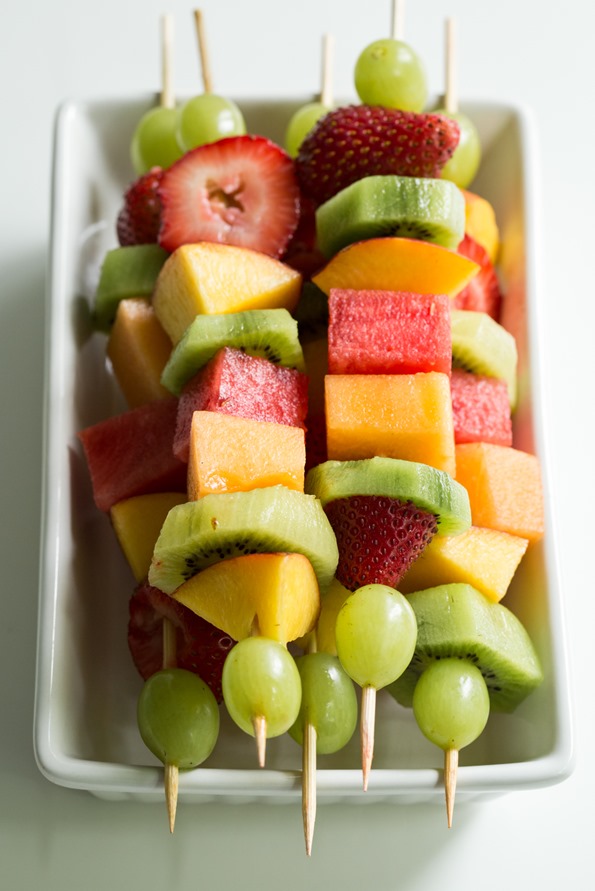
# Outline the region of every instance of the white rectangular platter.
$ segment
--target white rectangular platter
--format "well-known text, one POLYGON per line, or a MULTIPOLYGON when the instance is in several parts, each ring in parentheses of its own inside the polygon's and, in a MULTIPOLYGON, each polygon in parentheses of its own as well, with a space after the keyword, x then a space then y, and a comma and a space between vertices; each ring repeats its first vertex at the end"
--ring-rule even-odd
MULTIPOLYGON (((68 102, 60 108, 56 120, 53 183, 51 260, 48 295, 43 518, 34 739, 38 767, 49 780, 67 787, 85 789, 101 797, 163 800, 162 769, 141 742, 136 725, 136 700, 142 684, 127 650, 127 604, 134 584, 108 520, 94 508, 85 462, 75 437, 78 430, 125 408, 105 361, 105 336, 90 332, 89 309, 104 251, 116 246, 115 221, 123 191, 133 177, 127 151, 134 126, 155 97, 143 96, 116 101, 68 102)), ((540 334, 543 295, 540 281, 538 175, 535 131, 528 111, 506 104, 475 102, 463 106, 479 126, 484 155, 481 173, 471 187, 494 204, 503 240, 499 271, 507 298, 503 321, 516 336, 519 349, 520 401, 515 420, 515 446, 538 454, 542 463, 546 497, 546 536, 525 558, 504 601, 525 624, 537 648, 545 673, 545 682, 511 715, 492 714, 481 739, 461 752, 456 801, 560 782, 573 770, 573 742, 564 618, 550 488, 541 373, 540 334)), ((421 736, 410 713, 386 695, 379 696, 374 765, 367 794, 362 791, 358 736, 339 754, 319 757, 317 781, 319 802, 396 800, 400 803, 442 800, 442 754, 421 736)), ((301 794, 301 750, 288 736, 268 741, 266 769, 257 767, 254 742, 231 724, 222 712, 222 731, 214 753, 202 767, 180 776, 180 799, 185 800, 297 802, 301 794)), ((282 142, 286 123, 299 102, 241 101, 249 130, 282 142)))

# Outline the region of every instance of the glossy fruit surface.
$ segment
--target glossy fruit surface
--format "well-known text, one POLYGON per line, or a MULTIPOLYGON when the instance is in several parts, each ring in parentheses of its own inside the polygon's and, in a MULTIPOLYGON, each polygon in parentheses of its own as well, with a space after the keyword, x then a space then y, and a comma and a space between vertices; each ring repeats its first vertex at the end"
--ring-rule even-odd
POLYGON ((216 141, 222 138, 246 134, 246 127, 242 113, 239 108, 233 101, 212 93, 203 93, 188 100, 179 110, 175 130, 177 141, 182 151, 186 152, 198 146, 216 141))
POLYGON ((490 704, 488 691, 482 673, 470 662, 456 658, 445 659, 433 662, 422 674, 416 685, 413 697, 413 711, 420 729, 429 740, 444 750, 453 749, 459 750, 472 742, 481 734, 488 720, 490 704))
POLYGON ((137 174, 141 175, 155 166, 167 168, 182 156, 182 151, 179 147, 175 133, 178 111, 174 108, 169 108, 158 106, 148 111, 140 120, 133 135, 130 151, 132 164, 137 174))
POLYGON ((381 106, 416 112, 421 112, 427 100, 427 88, 425 71, 421 60, 412 47, 403 41, 391 38, 385 38, 373 42, 362 51, 356 63, 354 75, 355 86, 359 97, 364 104, 381 106))
POLYGON ((300 675, 302 686, 302 698, 298 718, 289 731, 291 737, 302 746, 304 735, 304 728, 307 721, 316 728, 316 749, 319 754, 327 754, 335 752, 344 747, 351 738, 357 725, 358 706, 353 682, 342 667, 337 657, 320 652, 297 657, 296 662, 300 675))

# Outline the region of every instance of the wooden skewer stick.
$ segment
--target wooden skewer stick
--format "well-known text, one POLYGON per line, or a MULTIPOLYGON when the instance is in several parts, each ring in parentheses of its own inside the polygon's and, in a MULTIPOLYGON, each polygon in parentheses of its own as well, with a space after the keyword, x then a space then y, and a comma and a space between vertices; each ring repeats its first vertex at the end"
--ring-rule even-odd
MULTIPOLYGON (((177 766, 166 762, 164 766, 164 786, 170 833, 174 832, 178 795, 179 771, 177 766)), ((164 669, 176 667, 176 635, 174 626, 169 619, 165 618, 162 625, 163 637, 163 649, 162 664, 164 669)))
POLYGON ((162 16, 161 22, 161 35, 162 87, 160 97, 160 106, 166 108, 175 108, 175 98, 173 88, 172 62, 173 50, 173 18, 170 14, 162 16))
MULTIPOLYGON (((302 814, 306 852, 307 856, 311 856, 317 808, 317 789, 316 782, 317 760, 317 729, 308 719, 304 725, 303 732, 302 755, 302 814)), ((316 634, 314 630, 309 637, 307 649, 309 655, 317 652, 317 641, 316 634)))
POLYGON ((391 25, 391 38, 397 40, 403 40, 404 30, 404 8, 405 4, 404 0, 393 0, 392 4, 391 25))
POLYGON ((446 19, 445 43, 446 47, 445 60, 445 111, 448 113, 456 113, 458 110, 458 99, 456 85, 456 43, 455 24, 452 18, 446 19))
POLYGON ((456 789, 459 754, 458 749, 445 749, 444 773, 445 793, 448 828, 452 828, 452 824, 456 789))
POLYGON ((333 83, 332 76, 334 60, 334 39, 333 35, 326 33, 323 38, 322 59, 321 90, 320 97, 321 104, 331 109, 333 102, 333 83))
POLYGON ((255 716, 253 719, 253 725, 255 734, 258 762, 260 767, 264 769, 266 756, 266 718, 263 716, 255 716))
POLYGON ((208 93, 213 92, 211 70, 208 54, 203 15, 201 9, 195 9, 194 14, 195 24, 198 43, 199 55, 203 85, 203 92, 208 93))
POLYGON ((374 747, 375 727, 376 697, 376 688, 372 686, 366 685, 362 689, 360 728, 362 762, 363 784, 364 791, 367 791, 370 772, 372 764, 374 747))

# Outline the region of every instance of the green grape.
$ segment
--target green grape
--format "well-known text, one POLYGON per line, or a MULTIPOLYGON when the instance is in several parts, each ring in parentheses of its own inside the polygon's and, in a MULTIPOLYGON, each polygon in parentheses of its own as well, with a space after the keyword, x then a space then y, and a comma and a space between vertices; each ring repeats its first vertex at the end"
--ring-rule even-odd
POLYGON ((302 142, 320 118, 327 114, 331 109, 319 102, 313 102, 303 106, 296 111, 291 118, 288 124, 285 135, 285 147, 288 154, 292 157, 297 157, 302 142))
POLYGON ((452 156, 442 169, 441 177, 451 181, 463 189, 470 185, 476 174, 481 160, 481 145, 478 132, 474 124, 467 115, 460 112, 452 113, 442 109, 436 112, 457 121, 460 127, 460 138, 459 143, 452 156))
POLYGON ((233 101, 211 93, 203 93, 188 100, 179 110, 176 131, 176 135, 180 148, 185 152, 201 145, 213 142, 226 137, 245 135, 246 127, 242 113, 238 107, 233 101))
POLYGON ((304 727, 307 721, 316 728, 316 751, 320 754, 331 754, 343 748, 351 738, 357 725, 357 699, 353 683, 342 667, 337 657, 325 653, 317 652, 298 657, 296 661, 302 684, 302 699, 298 718, 288 732, 298 744, 303 745, 304 727))
POLYGON ((210 755, 216 743, 219 731, 219 709, 215 698, 209 687, 195 673, 179 668, 159 670, 145 682, 140 694, 137 707, 137 720, 142 739, 151 752, 164 763, 187 769, 198 766, 210 755))
POLYGON ((131 160, 136 173, 140 176, 154 166, 167 168, 180 158, 182 154, 176 138, 175 130, 177 125, 178 113, 175 108, 157 106, 145 114, 139 122, 133 135, 130 150, 131 160))
POLYGON ((301 697, 301 685, 300 676, 294 660, 282 643, 264 637, 254 636, 238 642, 229 653, 224 664, 222 679, 223 698, 230 716, 243 731, 254 736, 254 720, 262 717, 266 722, 266 734, 268 738, 279 736, 288 730, 295 721, 299 712, 301 697))
POLYGON ((355 88, 362 103, 369 105, 379 105, 406 111, 421 112, 427 100, 427 88, 425 70, 419 57, 409 45, 402 41, 391 38, 374 41, 362 51, 356 63, 354 75, 355 88))
POLYGON ((423 734, 433 743, 444 750, 459 750, 474 741, 482 732, 488 720, 490 704, 486 683, 479 669, 470 662, 456 658, 445 658, 433 662, 421 675, 416 685, 413 696, 413 709, 416 720, 423 734))
POLYGON ((338 613, 335 630, 337 653, 346 672, 356 683, 363 687, 368 686, 380 689, 397 679, 409 664, 414 653, 417 636, 417 625, 414 611, 405 597, 393 588, 380 584, 369 584, 358 589, 349 596, 338 613))

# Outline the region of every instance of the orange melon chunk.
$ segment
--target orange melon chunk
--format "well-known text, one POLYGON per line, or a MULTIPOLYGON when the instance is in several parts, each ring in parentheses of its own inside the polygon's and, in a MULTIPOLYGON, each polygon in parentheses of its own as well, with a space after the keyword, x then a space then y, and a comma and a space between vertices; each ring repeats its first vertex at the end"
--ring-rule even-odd
POLYGON ((157 399, 166 398, 171 395, 161 383, 160 378, 172 350, 172 343, 160 324, 150 303, 146 298, 139 297, 122 299, 118 305, 114 323, 111 329, 107 344, 107 354, 111 362, 113 371, 129 407, 134 408, 157 399))
POLYGON ((468 489, 473 525, 496 529, 534 542, 540 539, 544 532, 544 513, 543 492, 539 461, 535 455, 510 447, 486 443, 469 443, 456 446, 456 479, 468 489))
POLYGON ((426 373, 390 375, 327 375, 325 381, 328 458, 339 460, 355 460, 377 456, 396 458, 427 464, 454 475, 455 467, 455 449, 449 376, 443 373, 430 372, 426 373))
POLYGON ((495 603, 504 597, 516 570, 528 547, 528 540, 497 530, 473 526, 458 536, 435 536, 406 574, 398 586, 401 592, 406 593, 451 583, 463 583, 471 585, 495 603))
POLYGON ((304 490, 305 446, 305 436, 303 428, 257 420, 210 411, 195 411, 192 418, 188 472, 188 500, 195 500, 207 494, 240 491, 279 485, 300 491, 304 490))
POLYGON ((171 596, 238 641, 255 634, 259 634, 285 644, 306 634, 315 626, 320 608, 320 594, 316 576, 309 560, 303 554, 266 554, 258 553, 223 560, 201 571, 177 589, 171 596))
POLYGON ((171 508, 186 501, 185 494, 172 492, 146 494, 125 499, 113 505, 110 511, 110 518, 119 543, 137 582, 143 581, 147 576, 155 544, 166 516, 171 508))
POLYGON ((355 243, 338 252, 320 272, 313 276, 313 282, 328 295, 332 288, 368 289, 412 292, 426 294, 446 294, 453 297, 463 289, 479 270, 479 266, 468 258, 446 248, 425 241, 396 237, 384 237, 371 239, 355 243))

